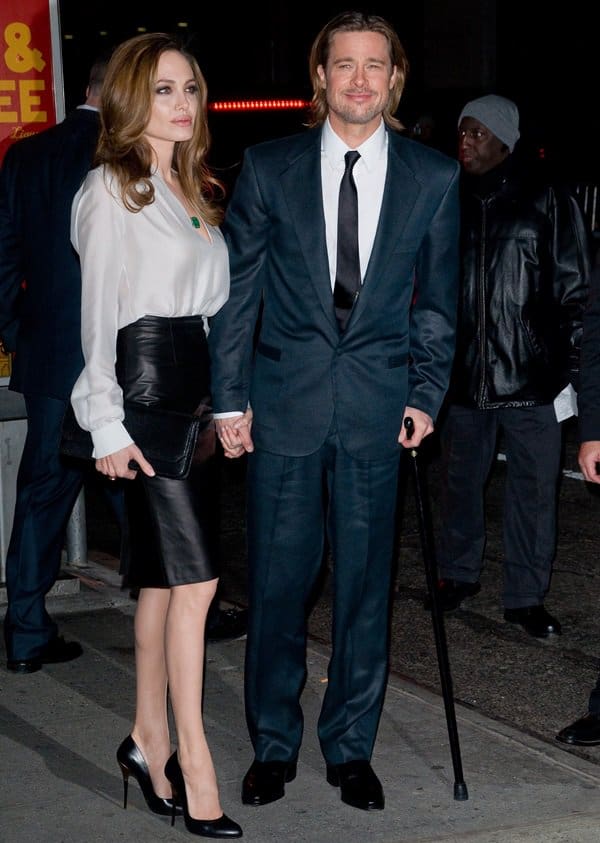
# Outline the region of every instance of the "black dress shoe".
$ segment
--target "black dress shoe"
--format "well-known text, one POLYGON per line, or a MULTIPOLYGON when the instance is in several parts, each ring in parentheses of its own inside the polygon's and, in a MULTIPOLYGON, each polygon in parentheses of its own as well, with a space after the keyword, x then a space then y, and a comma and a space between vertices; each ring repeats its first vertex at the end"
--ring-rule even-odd
POLYGON ((248 613, 247 609, 239 609, 232 608, 228 609, 220 609, 216 615, 215 619, 207 623, 205 639, 209 642, 214 642, 238 639, 244 636, 247 631, 248 613))
POLYGON ((344 803, 363 810, 382 810, 384 806, 384 796, 382 786, 368 761, 359 760, 347 762, 339 765, 327 765, 327 781, 332 785, 341 789, 341 798, 344 803))
POLYGON ((570 745, 591 746, 600 745, 600 713, 594 713, 590 712, 585 715, 560 731, 556 736, 557 740, 570 745))
MULTIPOLYGON (((476 595, 480 591, 481 587, 479 582, 472 583, 453 579, 440 579, 437 584, 436 596, 438 605, 443 612, 449 612, 457 610, 465 599, 476 595)), ((432 606, 431 596, 428 595, 424 603, 424 608, 429 610, 432 606)))
POLYGON ((255 760, 244 777, 242 789, 242 803, 249 805, 264 805, 282 798, 285 792, 285 783, 290 782, 296 777, 297 762, 270 761, 262 762, 255 760))
POLYGON ((505 620, 512 623, 520 624, 527 633, 534 637, 545 638, 551 635, 560 635, 562 630, 559 621, 549 614, 542 604, 532 606, 509 609, 505 609, 504 616, 505 620))
POLYGON ((67 662, 79 657, 83 651, 80 644, 74 641, 67 641, 61 636, 57 636, 50 641, 36 657, 28 659, 7 661, 7 668, 10 672, 22 674, 32 673, 38 671, 45 664, 67 662))

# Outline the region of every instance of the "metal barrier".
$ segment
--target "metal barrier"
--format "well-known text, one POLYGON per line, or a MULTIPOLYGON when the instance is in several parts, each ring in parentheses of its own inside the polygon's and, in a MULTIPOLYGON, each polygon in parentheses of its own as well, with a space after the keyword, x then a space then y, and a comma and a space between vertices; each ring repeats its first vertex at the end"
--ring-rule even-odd
POLYGON ((82 488, 75 503, 68 522, 66 534, 66 561, 69 566, 82 567, 87 566, 87 527, 84 489, 82 488))
MULTIPOLYGON (((0 400, 0 584, 5 582, 5 563, 11 532, 16 499, 16 483, 18 469, 25 441, 27 426, 26 420, 20 417, 20 408, 15 415, 12 405, 9 412, 4 412, 5 408, 0 400)), ((8 390, 0 390, 1 399, 8 390)))

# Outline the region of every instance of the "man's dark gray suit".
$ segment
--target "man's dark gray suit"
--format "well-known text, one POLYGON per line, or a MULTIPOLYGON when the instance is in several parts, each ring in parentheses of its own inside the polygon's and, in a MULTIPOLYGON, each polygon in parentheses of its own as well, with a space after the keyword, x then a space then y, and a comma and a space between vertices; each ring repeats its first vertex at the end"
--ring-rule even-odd
POLYGON ((377 232, 362 288, 345 331, 341 333, 335 315, 327 250, 321 183, 321 129, 265 143, 248 149, 222 226, 230 249, 231 298, 212 321, 210 335, 214 412, 253 410, 252 436, 255 448, 248 458, 248 561, 250 613, 246 662, 246 714, 257 761, 296 761, 304 728, 300 697, 306 676, 307 606, 322 563, 327 536, 334 565, 333 648, 319 726, 320 746, 328 765, 371 758, 387 680, 389 599, 400 447, 398 440, 406 405, 436 417, 446 390, 453 356, 457 297, 458 165, 444 155, 389 131, 387 176, 377 232), (260 312, 260 329, 253 344, 260 312))
POLYGON ((58 452, 63 415, 74 383, 83 366, 80 338, 81 280, 78 260, 70 242, 70 215, 73 196, 90 167, 99 130, 99 116, 96 110, 79 108, 54 127, 13 144, 6 153, 0 173, 0 336, 7 350, 15 352, 9 388, 24 394, 27 416, 27 435, 18 475, 15 514, 6 563, 8 605, 4 625, 8 662, 35 660, 57 636, 57 628, 45 609, 45 597, 58 576, 67 520, 84 480, 81 470, 61 464, 58 452))

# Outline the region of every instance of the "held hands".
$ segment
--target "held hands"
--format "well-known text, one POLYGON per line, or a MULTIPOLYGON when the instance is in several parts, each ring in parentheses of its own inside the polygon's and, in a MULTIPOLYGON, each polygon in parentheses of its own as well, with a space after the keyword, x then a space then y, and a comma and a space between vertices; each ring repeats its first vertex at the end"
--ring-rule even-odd
POLYGON ((578 462, 586 481, 598 484, 600 481, 600 465, 600 441, 586 441, 581 444, 578 453, 578 462))
POLYGON ((129 467, 130 461, 134 461, 143 473, 151 477, 155 476, 155 472, 152 466, 144 457, 142 452, 134 443, 128 446, 102 458, 96 460, 95 466, 98 471, 106 476, 111 480, 115 480, 116 478, 133 479, 137 476, 137 469, 129 467))
POLYGON ((407 406, 404 412, 403 421, 398 439, 398 442, 405 448, 417 448, 425 437, 433 432, 434 428, 433 421, 429 415, 420 410, 407 406), (409 440, 405 427, 404 420, 408 417, 412 418, 414 425, 414 432, 409 440))
POLYGON ((254 447, 251 436, 251 431, 253 415, 252 410, 248 409, 243 415, 226 418, 219 418, 215 419, 217 434, 223 448, 225 457, 232 459, 242 456, 244 453, 253 451, 254 447))

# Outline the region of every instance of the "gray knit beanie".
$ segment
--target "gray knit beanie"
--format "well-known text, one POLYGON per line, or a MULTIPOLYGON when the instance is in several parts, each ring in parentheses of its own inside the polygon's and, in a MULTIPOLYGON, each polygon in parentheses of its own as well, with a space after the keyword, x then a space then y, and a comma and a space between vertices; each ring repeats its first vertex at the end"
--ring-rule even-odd
POLYGON ((501 141, 508 146, 511 153, 520 136, 519 129, 519 112, 515 103, 508 99, 497 95, 487 95, 468 102, 462 110, 458 120, 459 127, 462 118, 467 116, 476 119, 484 125, 501 141))

